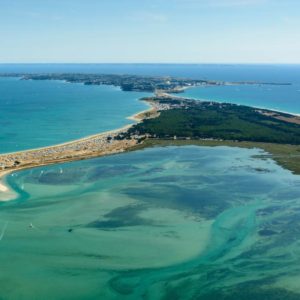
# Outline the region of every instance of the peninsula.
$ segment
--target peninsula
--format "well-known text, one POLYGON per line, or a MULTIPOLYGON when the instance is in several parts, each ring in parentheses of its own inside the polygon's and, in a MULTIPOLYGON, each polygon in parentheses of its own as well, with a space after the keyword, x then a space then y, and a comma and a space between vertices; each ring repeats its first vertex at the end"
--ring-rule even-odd
POLYGON ((198 86, 235 85, 290 85, 290 83, 263 82, 255 81, 249 81, 233 82, 209 80, 184 78, 179 78, 168 76, 151 76, 131 75, 101 74, 72 74, 68 73, 64 74, 51 73, 47 74, 36 74, 10 73, 8 74, 0 74, 3 77, 19 77, 23 80, 62 80, 71 83, 81 83, 87 85, 111 85, 119 87, 124 91, 155 92, 180 93, 184 92, 185 89, 198 86))
MULTIPOLYGON (((58 145, 0 155, 0 177, 10 172, 22 169, 95 157, 158 145, 181 145, 192 144, 213 146, 222 145, 245 147, 253 147, 265 149, 279 163, 294 172, 300 173, 300 117, 280 112, 227 103, 221 103, 210 101, 201 101, 170 95, 169 93, 187 88, 188 85, 203 84, 222 84, 217 82, 197 81, 192 80, 183 81, 171 79, 166 83, 164 78, 162 82, 156 80, 155 95, 140 99, 152 105, 150 109, 131 117, 138 123, 116 130, 98 134, 58 145)), ((28 75, 21 77, 26 80, 63 79, 72 82, 79 82, 86 79, 86 75, 70 75, 28 75)), ((143 87, 134 84, 133 90, 141 90, 146 89, 145 77, 130 77, 140 79, 132 82, 139 82, 143 87)), ((120 85, 124 90, 124 82, 110 81, 109 84, 120 85)), ((124 78, 119 76, 106 75, 105 79, 112 78, 124 78)), ((108 84, 108 81, 97 81, 97 84, 108 84)), ((6 189, 2 187, 3 193, 6 189)))

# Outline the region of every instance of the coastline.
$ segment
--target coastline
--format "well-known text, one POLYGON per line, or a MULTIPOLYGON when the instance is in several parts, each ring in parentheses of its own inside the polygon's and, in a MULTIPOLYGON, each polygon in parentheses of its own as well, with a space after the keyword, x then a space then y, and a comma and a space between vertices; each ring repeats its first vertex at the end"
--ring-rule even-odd
MULTIPOLYGON (((159 114, 157 110, 156 106, 154 102, 149 100, 148 101, 144 100, 141 101, 145 103, 145 104, 149 106, 148 109, 146 109, 142 111, 128 117, 126 119, 133 121, 136 123, 142 122, 143 120, 148 118, 153 117, 159 114)), ((132 127, 132 125, 131 124, 128 128, 132 127)))
MULTIPOLYGON (((213 102, 223 104, 221 103, 226 103, 235 104, 241 106, 248 106, 253 108, 271 111, 280 113, 292 115, 296 117, 300 117, 300 113, 290 112, 278 109, 276 109, 260 106, 255 106, 248 104, 231 102, 231 100, 221 100, 211 99, 199 98, 195 98, 185 95, 183 91, 183 94, 186 97, 183 97, 177 96, 171 93, 168 95, 170 95, 175 98, 182 98, 196 101, 213 102)), ((188 89, 199 88, 199 86, 192 86, 185 89, 186 90, 188 89)))
POLYGON ((126 125, 120 128, 103 132, 78 139, 59 144, 38 148, 21 151, 0 154, 0 167, 6 166, 0 171, 0 202, 12 200, 15 199, 8 196, 16 195, 5 182, 5 177, 9 174, 16 171, 37 167, 60 163, 99 157, 123 152, 138 144, 138 138, 127 140, 117 140, 118 135, 126 133, 128 129, 147 118, 157 114, 155 104, 150 101, 143 101, 149 105, 149 108, 126 118, 135 122, 135 123, 126 125))
MULTIPOLYGON (((193 99, 175 96, 161 90, 156 92, 154 97, 139 99, 150 107, 133 115, 126 118, 135 122, 127 125, 120 128, 96 134, 54 145, 21 151, 0 154, 0 198, 0 202, 5 201, 14 200, 10 197, 14 193, 5 182, 5 176, 15 171, 43 166, 92 158, 115 154, 137 149, 148 145, 150 143, 141 143, 145 138, 150 137, 145 133, 138 134, 134 132, 128 135, 130 128, 147 119, 155 118, 160 115, 162 110, 167 110, 173 107, 168 104, 161 104, 155 101, 156 97, 165 100, 171 99, 182 100, 203 101, 200 99, 193 99), (4 201, 1 196, 6 195, 4 201)), ((270 148, 264 144, 257 142, 252 142, 251 147, 256 144, 258 148, 266 148, 269 153, 276 155, 286 155, 288 150, 278 151, 277 147, 281 144, 270 148)), ((272 113, 274 118, 279 117, 276 115, 278 111, 272 110, 260 111, 260 108, 255 108, 260 114, 268 113, 272 113)), ((300 122, 300 119, 295 115, 289 115, 293 117, 289 120, 281 120, 285 122, 296 123, 300 122)), ((242 143, 231 140, 225 140, 220 143, 223 144, 229 143, 232 146, 238 146, 242 143)), ((285 163, 282 159, 275 159, 283 165, 291 165, 285 163)), ((160 145, 160 139, 153 143, 160 145)), ((199 139, 200 144, 204 141, 199 139)), ((215 100, 210 102, 218 103, 215 100)), ((179 105, 175 103, 174 107, 179 105)))

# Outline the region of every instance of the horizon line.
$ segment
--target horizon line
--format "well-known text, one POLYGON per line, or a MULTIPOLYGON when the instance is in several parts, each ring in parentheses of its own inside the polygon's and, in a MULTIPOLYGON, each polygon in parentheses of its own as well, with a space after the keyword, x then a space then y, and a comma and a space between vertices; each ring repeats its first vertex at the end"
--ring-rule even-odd
POLYGON ((300 62, 287 63, 285 62, 0 62, 0 65, 47 65, 45 64, 52 65, 73 65, 77 64, 78 65, 98 65, 96 64, 103 65, 300 65, 300 62))

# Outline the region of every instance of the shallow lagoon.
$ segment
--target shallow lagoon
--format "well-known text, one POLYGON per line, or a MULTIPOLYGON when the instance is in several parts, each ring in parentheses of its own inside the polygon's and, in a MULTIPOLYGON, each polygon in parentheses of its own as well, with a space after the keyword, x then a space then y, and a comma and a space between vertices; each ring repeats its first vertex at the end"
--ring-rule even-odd
POLYGON ((33 169, 9 175, 7 179, 10 184, 20 195, 18 200, 1 204, 0 217, 0 227, 2 238, 0 242, 0 267, 1 296, 5 299, 117 299, 159 299, 300 299, 300 290, 298 286, 300 275, 300 246, 299 242, 300 222, 300 178, 283 169, 272 161, 258 156, 264 152, 258 149, 244 149, 224 147, 211 148, 207 147, 188 146, 157 148, 79 162, 33 169))

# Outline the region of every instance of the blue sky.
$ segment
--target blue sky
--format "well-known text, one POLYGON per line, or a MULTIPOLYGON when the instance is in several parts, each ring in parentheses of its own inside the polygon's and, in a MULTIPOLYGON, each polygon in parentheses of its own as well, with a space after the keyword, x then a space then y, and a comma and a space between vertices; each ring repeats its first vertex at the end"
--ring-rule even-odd
POLYGON ((0 0, 0 63, 17 62, 120 62, 213 63, 300 63, 300 0, 295 0, 0 0))

